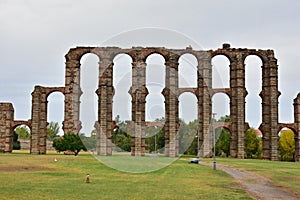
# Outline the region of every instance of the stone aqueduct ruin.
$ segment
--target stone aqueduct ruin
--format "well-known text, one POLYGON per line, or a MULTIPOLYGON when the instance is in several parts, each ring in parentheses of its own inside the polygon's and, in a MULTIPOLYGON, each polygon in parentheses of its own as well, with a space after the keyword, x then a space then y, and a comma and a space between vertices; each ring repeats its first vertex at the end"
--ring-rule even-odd
POLYGON ((79 47, 70 49, 66 56, 65 87, 48 87, 36 86, 32 94, 32 118, 28 121, 18 121, 14 119, 14 109, 11 103, 0 103, 0 152, 12 152, 12 140, 14 128, 21 124, 27 125, 31 130, 31 137, 30 154, 46 154, 47 98, 52 92, 61 92, 65 98, 63 131, 77 133, 81 130, 81 123, 79 118, 80 108, 80 97, 82 93, 80 85, 80 60, 83 55, 93 53, 99 57, 99 71, 98 88, 96 92, 98 96, 98 119, 94 125, 98 133, 97 155, 112 155, 112 131, 113 127, 112 112, 112 102, 114 94, 113 81, 113 58, 119 54, 128 54, 132 59, 132 86, 129 92, 132 98, 132 127, 133 131, 131 149, 131 156, 143 156, 145 152, 145 105, 148 92, 146 85, 146 58, 154 53, 164 56, 166 69, 165 86, 162 93, 165 99, 165 123, 163 129, 165 133, 165 155, 171 157, 178 156, 178 134, 179 129, 178 102, 179 95, 185 92, 194 93, 198 100, 198 114, 199 150, 201 158, 210 154, 212 147, 212 127, 210 126, 212 118, 212 96, 217 93, 225 93, 230 98, 230 122, 215 126, 224 126, 231 130, 230 153, 232 157, 245 158, 245 132, 249 127, 245 120, 245 98, 247 94, 245 86, 245 66, 244 62, 247 56, 256 54, 262 61, 262 90, 260 94, 262 101, 262 123, 259 128, 263 134, 263 159, 279 160, 278 132, 285 126, 293 130, 295 137, 295 160, 300 162, 300 92, 294 100, 294 123, 286 124, 278 123, 278 98, 280 94, 278 90, 278 66, 273 50, 239 49, 231 48, 229 44, 223 44, 223 48, 215 50, 194 50, 190 48, 182 49, 150 48, 134 47, 130 49, 125 49, 114 47, 79 47), (198 61, 197 88, 178 88, 178 68, 180 56, 187 53, 194 55, 198 61), (224 55, 230 60, 230 88, 212 88, 212 68, 211 59, 217 55, 224 55))

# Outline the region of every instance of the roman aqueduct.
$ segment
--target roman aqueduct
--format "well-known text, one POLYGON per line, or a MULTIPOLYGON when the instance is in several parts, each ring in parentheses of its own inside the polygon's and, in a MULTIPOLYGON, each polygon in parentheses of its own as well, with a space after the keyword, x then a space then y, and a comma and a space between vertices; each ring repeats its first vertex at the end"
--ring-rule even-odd
POLYGON ((233 48, 228 44, 223 44, 222 48, 215 50, 194 50, 190 48, 183 49, 151 48, 134 47, 129 49, 125 49, 114 47, 78 47, 70 49, 66 56, 65 87, 51 87, 35 86, 32 96, 32 108, 31 119, 27 121, 19 121, 14 119, 14 109, 12 103, 0 103, 0 152, 12 152, 12 140, 15 127, 21 124, 27 125, 31 130, 30 154, 46 154, 47 101, 47 97, 54 92, 61 92, 65 98, 63 130, 67 132, 79 133, 82 125, 79 118, 80 108, 80 97, 82 93, 80 85, 80 60, 84 54, 92 53, 99 57, 99 69, 98 88, 96 92, 98 96, 98 119, 94 125, 98 133, 97 155, 112 155, 112 131, 113 127, 112 112, 112 100, 114 95, 113 78, 113 58, 119 54, 128 54, 132 59, 132 85, 129 92, 132 98, 132 106, 131 110, 133 129, 131 149, 131 156, 145 156, 145 129, 146 125, 145 116, 145 105, 148 92, 145 82, 146 72, 146 58, 150 55, 156 53, 164 56, 166 69, 165 86, 162 93, 165 99, 165 123, 163 129, 165 133, 165 155, 171 157, 178 157, 178 133, 179 129, 178 102, 179 95, 185 92, 190 92, 196 95, 198 102, 199 145, 200 158, 209 155, 212 148, 212 133, 210 125, 212 118, 212 96, 217 93, 225 93, 230 98, 230 122, 223 124, 231 131, 230 148, 230 156, 240 158, 245 158, 245 132, 249 127, 245 120, 245 100, 247 93, 245 86, 245 66, 244 62, 247 56, 256 54, 262 61, 262 90, 260 94, 262 102, 262 122, 259 128, 263 135, 263 159, 279 160, 278 132, 285 126, 293 130, 295 138, 296 161, 300 161, 300 92, 294 100, 294 123, 286 124, 278 123, 278 100, 280 93, 278 89, 278 66, 273 50, 264 50, 233 48), (197 88, 178 88, 178 61, 181 55, 187 53, 194 55, 198 59, 197 88), (224 55, 230 60, 230 88, 212 88, 212 58, 218 55, 224 55))

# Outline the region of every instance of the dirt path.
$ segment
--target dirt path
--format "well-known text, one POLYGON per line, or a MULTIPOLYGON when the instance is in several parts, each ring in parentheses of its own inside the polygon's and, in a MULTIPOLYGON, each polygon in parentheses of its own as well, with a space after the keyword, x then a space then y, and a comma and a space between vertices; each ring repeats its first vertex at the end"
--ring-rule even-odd
MULTIPOLYGON (((294 200, 300 199, 300 197, 293 193, 285 189, 278 186, 277 186, 269 180, 263 177, 254 174, 249 172, 239 170, 234 168, 217 165, 217 169, 220 169, 224 171, 237 180, 249 193, 251 195, 256 199, 264 199, 268 200, 272 199, 273 200, 277 199, 294 200)), ((203 162, 199 163, 203 165, 212 167, 212 164, 203 162)))

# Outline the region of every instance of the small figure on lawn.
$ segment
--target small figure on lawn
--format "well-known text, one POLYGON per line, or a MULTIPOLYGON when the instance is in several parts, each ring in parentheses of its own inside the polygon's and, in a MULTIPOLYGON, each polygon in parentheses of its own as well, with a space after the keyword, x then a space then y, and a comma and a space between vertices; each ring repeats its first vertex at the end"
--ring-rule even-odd
POLYGON ((86 176, 86 183, 90 183, 90 175, 88 173, 86 176))

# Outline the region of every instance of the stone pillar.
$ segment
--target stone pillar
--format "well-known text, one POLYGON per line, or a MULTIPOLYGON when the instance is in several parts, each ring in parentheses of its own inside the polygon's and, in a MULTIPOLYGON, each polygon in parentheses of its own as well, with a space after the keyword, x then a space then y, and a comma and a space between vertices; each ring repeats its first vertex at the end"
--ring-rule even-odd
POLYGON ((164 91, 163 89, 163 94, 165 98, 165 117, 166 119, 164 128, 165 136, 165 155, 169 157, 174 157, 178 156, 178 150, 177 146, 178 140, 179 121, 178 112, 178 106, 179 102, 178 101, 178 67, 179 63, 178 62, 179 56, 175 54, 171 54, 166 62, 166 75, 165 82, 166 80, 164 91))
POLYGON ((198 118, 199 138, 199 142, 198 149, 200 157, 210 157, 212 154, 212 136, 210 128, 211 116, 212 103, 211 99, 212 79, 212 72, 211 57, 207 52, 203 52, 197 56, 198 62, 199 63, 198 68, 198 118))
POLYGON ((14 121, 14 109, 12 104, 10 103, 0 103, 0 153, 11 153, 13 149, 13 135, 14 133, 12 129, 12 125, 14 121))
POLYGON ((32 124, 31 136, 30 149, 30 153, 33 154, 46 154, 46 145, 47 133, 46 135, 47 129, 47 97, 45 92, 45 88, 41 86, 35 86, 35 88, 33 92, 32 93, 32 110, 31 114, 32 124))
POLYGON ((66 64, 65 85, 65 105, 64 122, 63 127, 64 133, 73 132, 71 133, 78 134, 81 128, 81 123, 79 119, 80 101, 80 97, 82 93, 80 86, 80 61, 74 58, 73 60, 67 60, 66 64))
POLYGON ((244 158, 245 156, 245 97, 247 93, 245 87, 245 70, 244 61, 241 53, 235 53, 233 59, 231 56, 230 73, 231 100, 230 113, 232 129, 230 145, 230 153, 231 157, 244 158))
POLYGON ((279 160, 279 155, 278 151, 279 147, 278 142, 278 99, 280 93, 278 90, 278 70, 277 61, 274 57, 274 52, 271 50, 267 50, 265 55, 266 59, 264 61, 262 69, 263 78, 262 87, 262 91, 260 95, 262 99, 262 119, 263 141, 263 159, 279 160))
POLYGON ((294 99, 294 122, 296 126, 297 130, 296 129, 295 142, 295 161, 300 162, 300 93, 296 96, 298 97, 294 99))
POLYGON ((113 64, 110 56, 106 56, 101 59, 99 63, 99 84, 98 88, 96 92, 98 96, 98 122, 96 122, 96 129, 98 134, 97 145, 97 155, 104 155, 108 156, 112 155, 112 110, 113 88, 112 84, 113 68, 113 64))
POLYGON ((148 93, 146 86, 145 87, 146 81, 146 64, 138 52, 134 58, 133 56, 132 71, 132 86, 130 91, 132 98, 132 114, 133 130, 131 140, 132 143, 131 148, 131 156, 145 156, 145 126, 146 128, 145 119, 145 111, 146 97, 148 93))
POLYGON ((45 88, 42 88, 42 92, 40 98, 40 118, 39 124, 40 122, 39 131, 39 154, 46 154, 47 134, 47 98, 45 90, 45 88))

